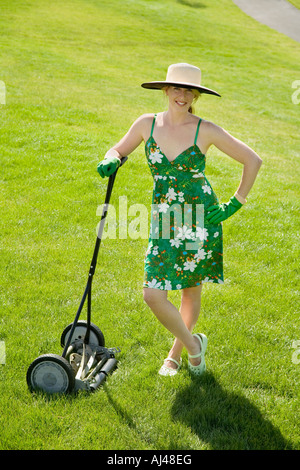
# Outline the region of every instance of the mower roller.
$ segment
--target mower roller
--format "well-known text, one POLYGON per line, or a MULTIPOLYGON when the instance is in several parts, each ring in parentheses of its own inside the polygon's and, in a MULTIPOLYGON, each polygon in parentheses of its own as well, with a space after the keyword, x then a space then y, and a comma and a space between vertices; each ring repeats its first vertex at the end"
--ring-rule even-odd
MULTIPOLYGON (((52 354, 44 354, 35 359, 28 368, 26 377, 28 386, 31 391, 42 391, 48 394, 77 392, 79 390, 94 391, 105 381, 107 377, 117 366, 116 354, 120 352, 119 348, 106 348, 104 336, 100 328, 91 322, 91 294, 93 277, 96 269, 98 255, 112 191, 118 169, 109 177, 108 184, 93 255, 89 271, 87 283, 79 306, 74 321, 63 330, 60 341, 63 349, 62 355, 52 354), (87 299, 87 320, 79 320, 80 314, 87 299)), ((119 168, 127 161, 127 157, 122 157, 119 168)))

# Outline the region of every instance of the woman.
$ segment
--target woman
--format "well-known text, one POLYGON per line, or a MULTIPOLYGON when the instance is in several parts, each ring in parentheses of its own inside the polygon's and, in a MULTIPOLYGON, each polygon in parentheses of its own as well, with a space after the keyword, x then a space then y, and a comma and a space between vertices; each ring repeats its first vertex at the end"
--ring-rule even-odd
POLYGON ((164 90, 168 99, 168 111, 155 114, 145 114, 138 118, 124 137, 106 153, 104 160, 98 164, 98 172, 102 177, 111 175, 117 168, 122 157, 131 153, 144 141, 147 160, 154 179, 153 199, 149 245, 145 260, 144 299, 158 319, 175 337, 175 341, 159 373, 168 376, 175 375, 181 367, 181 354, 184 346, 188 352, 188 367, 192 374, 200 375, 206 370, 205 357, 207 338, 203 333, 191 334, 200 314, 201 293, 203 282, 223 283, 222 240, 222 222, 239 210, 245 202, 262 162, 259 156, 245 144, 233 137, 224 130, 211 122, 200 119, 192 113, 192 105, 201 93, 220 96, 217 92, 201 85, 201 72, 199 68, 188 64, 174 64, 169 67, 165 81, 142 83, 143 88, 164 90), (244 166, 241 181, 236 193, 226 204, 220 204, 204 173, 205 167, 205 155, 212 144, 244 166), (168 290, 182 290, 180 311, 166 298, 168 290), (168 222, 169 233, 166 237, 166 221, 168 222))

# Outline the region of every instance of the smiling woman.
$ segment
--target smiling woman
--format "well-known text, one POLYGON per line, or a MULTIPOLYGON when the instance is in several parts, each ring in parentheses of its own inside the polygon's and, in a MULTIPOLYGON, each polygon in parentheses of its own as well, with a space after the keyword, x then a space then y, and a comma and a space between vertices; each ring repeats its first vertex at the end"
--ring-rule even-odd
MULTIPOLYGON (((299 391, 300 345, 292 347, 299 339, 299 258, 297 238, 299 231, 299 132, 300 84, 291 85, 300 78, 300 45, 246 16, 231 0, 150 1, 146 0, 65 0, 1 0, 1 25, 0 79, 6 84, 6 104, 0 104, 1 196, 1 235, 0 340, 6 343, 6 365, 0 364, 1 450, 104 450, 100 456, 114 455, 113 449, 125 449, 128 456, 133 449, 165 450, 168 456, 173 449, 217 450, 269 450, 300 449, 299 422, 299 391), (83 392, 69 397, 47 397, 43 394, 29 395, 24 372, 34 357, 45 352, 62 353, 59 339, 77 306, 95 236, 96 208, 104 196, 107 183, 96 172, 96 165, 121 138, 140 114, 153 113, 168 110, 164 92, 140 88, 142 81, 165 80, 168 66, 183 59, 201 68, 203 85, 217 90, 223 98, 202 94, 196 105, 196 115, 219 124, 255 149, 264 161, 245 208, 223 223, 224 285, 209 282, 203 285, 200 317, 194 331, 205 333, 208 338, 207 374, 196 381, 189 378, 186 352, 182 354, 183 367, 173 379, 156 375, 171 347, 172 335, 160 325, 142 298, 143 258, 148 241, 131 239, 128 225, 140 214, 128 213, 134 203, 144 204, 150 214, 153 179, 148 167, 142 143, 118 173, 112 201, 119 221, 119 195, 128 199, 126 239, 120 239, 117 225, 117 240, 105 240, 94 288, 94 315, 110 345, 117 344, 121 349, 118 371, 110 377, 105 388, 90 396, 83 392), (206 8, 190 8, 201 2, 206 8)), ((212 147, 207 151, 205 174, 221 202, 228 200, 237 188, 243 166, 212 147)), ((168 292, 168 299, 180 308, 181 290, 168 292)), ((149 237, 150 216, 146 224, 149 237)))
POLYGON ((122 156, 129 155, 143 140, 148 164, 154 180, 150 233, 148 249, 145 258, 144 299, 158 319, 175 337, 173 346, 159 373, 163 375, 175 375, 181 367, 181 355, 184 345, 189 353, 188 365, 191 372, 196 375, 202 374, 206 368, 204 356, 207 344, 207 338, 203 333, 192 335, 192 331, 197 322, 200 311, 202 284, 206 282, 223 284, 223 267, 222 222, 241 208, 254 182, 261 163, 260 157, 251 149, 214 124, 203 120, 191 113, 192 102, 202 93, 221 96, 214 90, 201 86, 201 72, 199 68, 189 64, 174 64, 169 66, 166 81, 142 83, 143 88, 156 89, 163 89, 168 99, 168 111, 159 113, 143 115, 135 121, 125 136, 111 149, 107 152, 104 160, 97 165, 101 177, 108 176, 116 170, 122 156), (219 204, 218 198, 205 176, 205 155, 210 145, 215 145, 222 151, 244 165, 243 176, 238 190, 227 204, 219 204), (179 290, 183 290, 180 311, 167 299, 167 290, 179 290), (165 236, 162 217, 166 213, 169 217, 169 237, 165 236), (179 211, 183 214, 192 212, 188 223, 177 217, 179 211), (203 219, 196 217, 199 207, 203 208, 203 219))

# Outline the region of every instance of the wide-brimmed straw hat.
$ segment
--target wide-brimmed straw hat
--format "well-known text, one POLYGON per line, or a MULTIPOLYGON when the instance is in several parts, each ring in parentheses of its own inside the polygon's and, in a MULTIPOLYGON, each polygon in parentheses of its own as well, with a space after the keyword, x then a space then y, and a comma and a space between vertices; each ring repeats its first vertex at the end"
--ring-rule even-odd
POLYGON ((219 93, 211 89, 201 86, 201 71, 198 67, 185 63, 179 63, 170 65, 167 72, 166 81, 155 81, 143 83, 141 86, 148 89, 161 89, 166 86, 176 86, 184 88, 190 88, 198 90, 200 93, 213 94, 211 95, 221 96, 219 93))

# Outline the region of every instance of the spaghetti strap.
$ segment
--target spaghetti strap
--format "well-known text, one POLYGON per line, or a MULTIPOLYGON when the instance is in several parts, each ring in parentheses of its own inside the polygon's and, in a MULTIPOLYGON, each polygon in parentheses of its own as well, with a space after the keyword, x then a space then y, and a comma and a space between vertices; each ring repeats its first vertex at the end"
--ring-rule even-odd
POLYGON ((152 124, 151 132, 150 137, 152 137, 153 132, 156 118, 157 114, 154 114, 154 116, 152 124))
POLYGON ((198 123, 195 137, 194 144, 195 145, 196 145, 198 137, 199 130, 202 119, 200 118, 199 117, 199 121, 198 123))

